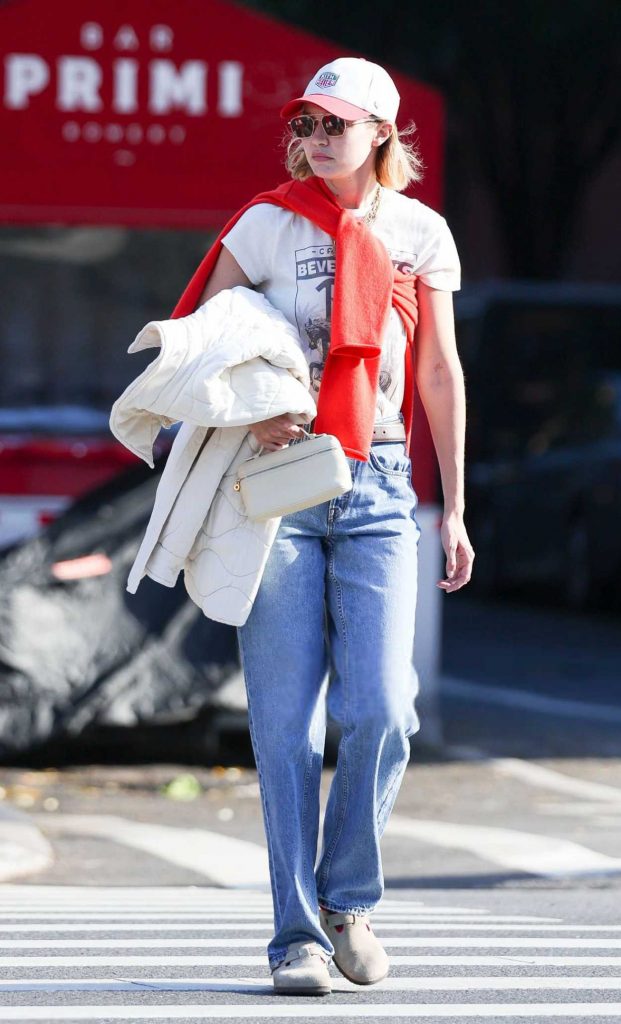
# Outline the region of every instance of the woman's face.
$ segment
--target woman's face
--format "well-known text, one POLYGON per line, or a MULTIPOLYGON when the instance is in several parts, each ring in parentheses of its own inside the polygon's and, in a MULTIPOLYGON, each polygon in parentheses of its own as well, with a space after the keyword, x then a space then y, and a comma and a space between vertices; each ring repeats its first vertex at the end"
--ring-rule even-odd
MULTIPOLYGON (((389 136, 391 128, 387 122, 366 121, 348 126, 342 136, 333 137, 327 135, 321 123, 316 124, 314 133, 311 138, 301 140, 301 144, 311 169, 315 175, 324 178, 340 178, 351 176, 367 162, 372 168, 375 163, 377 145, 389 136)), ((317 118, 324 116, 328 111, 312 103, 305 103, 301 111, 317 118)))

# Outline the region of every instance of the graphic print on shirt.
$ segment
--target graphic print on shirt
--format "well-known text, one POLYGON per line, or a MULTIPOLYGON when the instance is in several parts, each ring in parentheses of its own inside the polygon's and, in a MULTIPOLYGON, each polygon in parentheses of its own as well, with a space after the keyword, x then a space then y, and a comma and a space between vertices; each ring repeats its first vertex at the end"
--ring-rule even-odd
POLYGON ((329 345, 335 266, 334 245, 320 245, 307 247, 296 251, 296 292, 295 313, 297 325, 309 367, 312 391, 318 393, 329 345))
MULTIPOLYGON (((335 270, 336 265, 334 244, 305 247, 295 251, 296 281, 295 318, 309 368, 312 389, 316 396, 319 390, 329 346, 335 270)), ((417 259, 416 254, 398 250, 388 249, 393 265, 403 273, 413 274, 417 259)), ((390 350, 383 350, 379 384, 381 390, 390 400, 393 377, 391 371, 392 359, 390 350)))

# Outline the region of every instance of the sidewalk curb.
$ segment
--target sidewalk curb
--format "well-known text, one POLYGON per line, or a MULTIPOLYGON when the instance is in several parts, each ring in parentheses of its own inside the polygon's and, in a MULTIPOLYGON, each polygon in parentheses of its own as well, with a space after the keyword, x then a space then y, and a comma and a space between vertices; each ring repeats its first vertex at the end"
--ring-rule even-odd
POLYGON ((12 807, 0 805, 0 883, 37 873, 49 867, 54 861, 54 851, 52 846, 39 829, 30 820, 28 816, 12 807))

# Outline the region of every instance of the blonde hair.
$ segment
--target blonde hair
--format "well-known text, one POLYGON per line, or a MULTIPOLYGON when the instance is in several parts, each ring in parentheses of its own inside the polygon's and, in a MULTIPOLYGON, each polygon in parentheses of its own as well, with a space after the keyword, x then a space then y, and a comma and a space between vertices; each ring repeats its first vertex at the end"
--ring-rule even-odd
MULTIPOLYGON (((420 182, 423 178, 424 165, 417 142, 408 140, 416 130, 415 122, 410 122, 405 128, 400 130, 394 125, 388 138, 377 148, 376 161, 376 176, 381 185, 402 192, 413 182, 420 182)), ((303 180, 312 176, 313 172, 307 160, 300 140, 287 133, 282 141, 287 150, 285 165, 292 178, 296 180, 303 180)), ((383 119, 375 117, 372 119, 378 124, 383 124, 383 119)))

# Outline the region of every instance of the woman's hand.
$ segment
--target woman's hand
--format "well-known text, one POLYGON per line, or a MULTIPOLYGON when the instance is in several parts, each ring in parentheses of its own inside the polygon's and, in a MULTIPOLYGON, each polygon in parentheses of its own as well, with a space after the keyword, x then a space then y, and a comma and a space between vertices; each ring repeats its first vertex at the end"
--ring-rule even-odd
POLYGON ((472 568, 475 554, 466 532, 462 516, 457 513, 446 513, 443 518, 441 528, 441 538, 444 550, 447 557, 446 566, 447 578, 438 582, 438 587, 449 593, 459 589, 469 582, 472 572, 472 568))
POLYGON ((269 451, 279 450, 286 446, 291 439, 301 437, 304 433, 300 426, 292 422, 287 413, 251 424, 248 429, 254 434, 259 444, 269 451))

